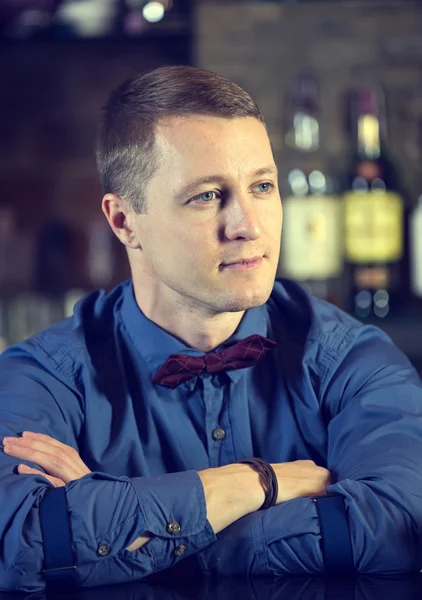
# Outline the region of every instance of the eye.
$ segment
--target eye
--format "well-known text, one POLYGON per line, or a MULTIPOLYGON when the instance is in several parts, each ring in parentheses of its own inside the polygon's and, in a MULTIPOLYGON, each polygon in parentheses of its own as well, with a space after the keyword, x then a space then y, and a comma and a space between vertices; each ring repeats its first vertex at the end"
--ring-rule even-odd
POLYGON ((272 183, 268 182, 264 182, 259 184, 258 184, 254 187, 259 189, 257 190, 262 193, 267 194, 274 186, 272 183))
POLYGON ((205 203, 210 203, 214 200, 216 199, 217 192, 212 191, 208 191, 194 197, 191 201, 197 201, 205 203))

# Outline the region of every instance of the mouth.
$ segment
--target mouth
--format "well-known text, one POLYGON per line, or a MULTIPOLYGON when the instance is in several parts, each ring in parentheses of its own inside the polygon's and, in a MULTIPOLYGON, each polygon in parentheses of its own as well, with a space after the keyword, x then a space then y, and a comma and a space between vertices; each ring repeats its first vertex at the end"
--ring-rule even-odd
POLYGON ((241 259, 237 261, 230 263, 223 263, 220 267, 224 269, 239 270, 246 270, 256 268, 262 264, 263 260, 263 256, 259 256, 248 259, 241 259))

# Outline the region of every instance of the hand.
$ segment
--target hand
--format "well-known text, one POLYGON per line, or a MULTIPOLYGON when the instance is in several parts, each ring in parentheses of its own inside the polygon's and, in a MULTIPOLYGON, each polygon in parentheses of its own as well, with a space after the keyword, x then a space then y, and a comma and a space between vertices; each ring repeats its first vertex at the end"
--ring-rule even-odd
MULTIPOLYGON (((246 514, 259 510, 265 500, 265 495, 260 476, 250 465, 241 463, 234 463, 222 467, 212 468, 197 472, 203 484, 207 508, 207 518, 216 534, 229 525, 246 514)), ((292 462, 271 464, 277 476, 278 486, 277 504, 300 497, 326 496, 326 488, 330 483, 330 474, 328 470, 317 466, 312 460, 301 460, 292 462)))
POLYGON ((3 438, 4 452, 9 455, 21 459, 30 461, 35 463, 47 471, 47 475, 41 471, 22 464, 17 467, 20 474, 38 474, 43 476, 56 487, 60 487, 73 480, 78 479, 91 472, 81 459, 77 451, 73 448, 62 443, 47 435, 25 431, 21 437, 7 437, 3 438))
POLYGON ((330 484, 330 474, 327 469, 317 466, 312 460, 300 460, 291 462, 271 464, 277 476, 278 484, 278 496, 276 504, 300 497, 326 496, 326 489, 330 484))
MULTIPOLYGON (((3 438, 4 452, 8 455, 33 462, 45 469, 48 474, 23 464, 17 466, 20 474, 40 474, 56 487, 62 487, 70 481, 78 479, 91 472, 82 460, 75 449, 62 443, 47 435, 25 431, 20 438, 7 437, 3 438)), ((150 536, 141 536, 125 549, 134 551, 141 547, 150 540, 150 536)))

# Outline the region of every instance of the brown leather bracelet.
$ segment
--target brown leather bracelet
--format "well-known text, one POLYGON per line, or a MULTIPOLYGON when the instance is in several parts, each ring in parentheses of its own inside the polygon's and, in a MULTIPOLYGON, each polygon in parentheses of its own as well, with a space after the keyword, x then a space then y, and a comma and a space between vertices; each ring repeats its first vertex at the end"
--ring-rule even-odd
POLYGON ((265 493, 265 499, 263 504, 259 510, 263 510, 275 505, 278 497, 278 481, 274 470, 268 462, 260 458, 252 457, 254 458, 242 459, 236 462, 247 464, 260 474, 263 480, 263 485, 265 493))

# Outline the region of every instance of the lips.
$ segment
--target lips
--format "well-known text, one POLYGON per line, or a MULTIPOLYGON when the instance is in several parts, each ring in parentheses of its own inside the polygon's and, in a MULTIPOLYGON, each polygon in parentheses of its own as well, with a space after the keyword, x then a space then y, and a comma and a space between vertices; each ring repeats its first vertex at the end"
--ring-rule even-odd
POLYGON ((228 266, 236 264, 247 264, 252 263, 262 258, 262 256, 255 256, 255 257, 243 259, 239 259, 239 260, 227 263, 223 263, 223 266, 228 266))

